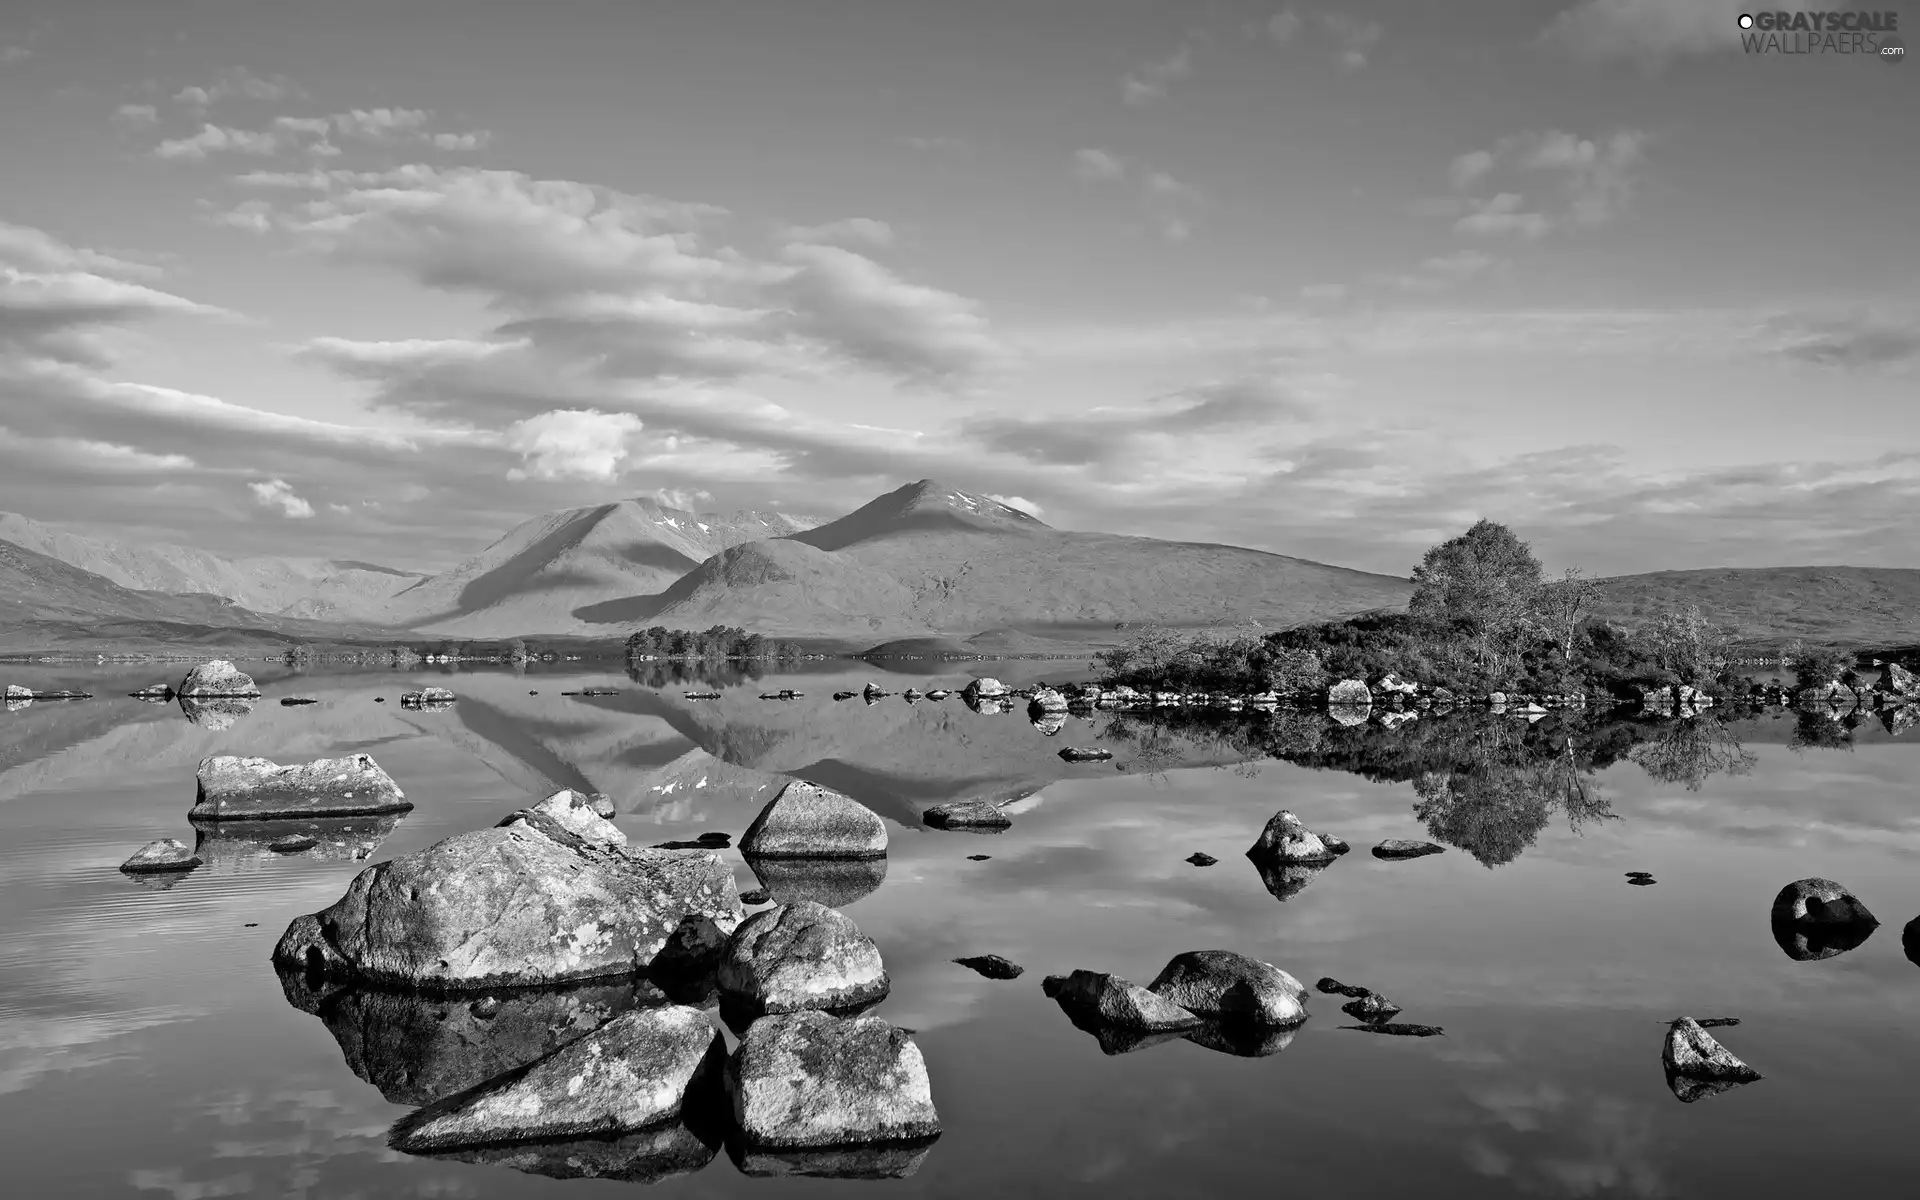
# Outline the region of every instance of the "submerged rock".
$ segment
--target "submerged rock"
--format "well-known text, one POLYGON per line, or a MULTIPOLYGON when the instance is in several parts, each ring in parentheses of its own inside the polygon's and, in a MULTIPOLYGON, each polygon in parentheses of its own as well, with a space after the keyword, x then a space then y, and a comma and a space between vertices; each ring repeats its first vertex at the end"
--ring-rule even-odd
POLYGON ((1286 971, 1267 963, 1225 949, 1184 952, 1171 959, 1147 989, 1193 1014, 1209 1018, 1244 1021, 1266 1025, 1290 1025, 1305 1020, 1307 989, 1286 971))
POLYGON ((1388 839, 1375 846, 1372 852, 1376 858, 1388 860, 1403 860, 1444 853, 1444 848, 1434 843, 1402 839, 1388 839))
POLYGON ((762 858, 748 855, 745 861, 771 899, 780 903, 811 901, 834 908, 843 908, 875 892, 886 879, 888 860, 884 857, 863 859, 762 858))
POLYGON ((956 964, 964 966, 987 978, 998 980, 1010 980, 1018 977, 1024 973, 1024 968, 998 955, 986 955, 951 959, 956 964))
POLYGON ((340 901, 319 913, 294 919, 274 952, 275 963, 372 983, 460 990, 539 985, 634 974, 644 969, 688 913, 709 916, 724 930, 732 930, 743 916, 731 872, 713 852, 634 850, 587 806, 568 806, 558 815, 544 807, 515 812, 497 827, 456 835, 420 851, 369 867, 357 875, 340 901), (600 841, 581 835, 600 826, 612 831, 600 841))
POLYGON ((935 689, 926 693, 927 699, 935 701, 943 700, 953 693, 947 689, 935 689))
POLYGON ((253 679, 228 660, 211 660, 190 669, 175 692, 182 697, 259 697, 260 691, 253 679))
POLYGON ((1331 862, 1337 855, 1290 810, 1281 810, 1270 818, 1256 842, 1247 852, 1248 858, 1257 860, 1266 859, 1282 862, 1331 862))
POLYGON ((678 1117, 684 1097, 703 1073, 718 1073, 724 1066, 725 1040, 703 1011, 689 1006, 631 1010, 530 1066, 418 1111, 395 1124, 390 1144, 405 1152, 632 1132, 678 1117))
POLYGON ((1350 1026, 1343 1026, 1339 1028, 1393 1036, 1419 1037, 1444 1036, 1444 1030, 1439 1027, 1410 1023, 1403 1023, 1387 1021, 1350 1026))
POLYGON ((1826 925, 1775 920, 1770 922, 1770 929, 1777 944, 1787 956, 1795 961, 1817 961, 1831 958, 1858 948, 1876 931, 1878 924, 1860 923, 1840 925, 1826 925))
POLYGON ((1181 1036, 1186 1040, 1209 1050, 1237 1057, 1257 1058, 1271 1056, 1287 1048, 1302 1027, 1300 1023, 1287 1026, 1265 1026, 1236 1021, 1223 1022, 1210 1020, 1181 1036))
POLYGON ((918 1171, 937 1138, 918 1138, 868 1145, 802 1150, 771 1150, 729 1146, 729 1155, 742 1175, 755 1178, 804 1177, 852 1180, 876 1180, 909 1178, 918 1171))
POLYGON ((267 843, 268 848, 272 853, 284 855, 302 853, 316 848, 319 844, 318 838, 309 833, 295 833, 279 837, 267 843))
POLYGON ((793 1150, 903 1142, 937 1136, 941 1130, 923 1058, 910 1034, 877 1017, 838 1018, 823 1012, 807 1011, 764 1017, 751 1025, 725 1069, 735 1124, 746 1146, 756 1149, 793 1150))
POLYGON ((1102 748, 1064 747, 1058 753, 1059 757, 1068 762, 1097 762, 1111 760, 1114 756, 1112 751, 1102 748))
POLYGON ((869 808, 840 793, 803 780, 794 780, 769 802, 744 833, 739 843, 743 854, 763 858, 834 858, 859 859, 883 857, 887 848, 887 834, 882 819, 869 808))
POLYGON ((372 815, 410 811, 413 807, 389 775, 368 754, 282 766, 267 759, 220 755, 202 759, 197 772, 198 795, 188 817, 206 821, 293 819, 372 815))
POLYGON ((119 867, 122 872, 130 874, 189 871, 201 865, 202 861, 193 850, 177 839, 166 838, 152 841, 138 850, 119 867))
POLYGON ((717 977, 722 996, 748 1014, 778 1014, 810 1009, 848 1009, 874 1003, 886 996, 891 986, 876 945, 846 915, 820 904, 804 901, 759 911, 741 922, 721 956, 717 977))
POLYGON ((5 699, 12 701, 31 701, 35 700, 50 701, 89 699, 94 697, 88 692, 64 689, 44 690, 33 690, 20 685, 8 684, 5 690, 5 699))
POLYGON ((1372 994, 1368 988, 1344 984, 1330 977, 1323 977, 1315 983, 1316 989, 1324 994, 1335 994, 1357 998, 1362 998, 1372 994))
POLYGON ((663 981, 684 982, 709 976, 716 970, 730 941, 730 936, 709 916, 702 914, 690 914, 683 918, 654 957, 649 967, 649 976, 657 982, 663 981))
POLYGON ((1630 886, 1652 886, 1657 884, 1657 880, 1649 876, 1636 876, 1627 880, 1630 886))
POLYGON ((938 829, 988 829, 999 831, 1012 827, 1012 819, 989 801, 971 800, 937 805, 923 812, 923 823, 938 829))
POLYGON ((1201 1025, 1201 1018, 1167 997, 1110 974, 1077 970, 1066 976, 1047 976, 1042 989, 1065 1010, 1100 1024, 1136 1032, 1183 1032, 1201 1025))
POLYGON ((1761 1075, 1731 1053, 1691 1018, 1682 1017, 1672 1023, 1663 1049, 1662 1060, 1670 1087, 1682 1102, 1690 1102, 1744 1083, 1760 1079, 1761 1075))
POLYGON ((967 856, 969 861, 988 861, 992 856, 984 854, 976 854, 967 856))

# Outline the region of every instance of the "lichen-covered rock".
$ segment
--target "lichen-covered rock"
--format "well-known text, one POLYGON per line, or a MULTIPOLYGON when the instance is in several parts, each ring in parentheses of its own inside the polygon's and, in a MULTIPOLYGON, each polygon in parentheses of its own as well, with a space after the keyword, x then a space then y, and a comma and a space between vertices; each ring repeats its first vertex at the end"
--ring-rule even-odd
POLYGON ((809 1009, 845 1009, 875 1002, 885 997, 891 986, 876 945, 844 914, 820 904, 805 901, 761 910, 740 923, 721 957, 717 978, 723 997, 750 1013, 783 1013, 809 1009))
POLYGON ((292 922, 275 950, 275 963, 378 984, 463 990, 551 984, 634 974, 644 970, 687 914, 705 915, 730 932, 744 915, 730 869, 713 852, 644 850, 586 840, 537 807, 517 813, 501 826, 462 834, 362 871, 335 905, 292 922))
POLYGON ((258 697, 261 693, 254 680, 228 660, 212 660, 191 668, 176 691, 179 696, 202 697, 258 697))
POLYGON ((1365 683, 1356 679, 1345 679, 1336 682, 1329 686, 1326 699, 1329 706, 1348 707, 1371 706, 1372 694, 1365 683))
POLYGON ((762 858, 833 858, 864 859, 885 856, 888 838, 882 819, 869 808, 840 793, 803 780, 794 780, 766 805, 741 837, 740 848, 744 854, 762 858))
POLYGON ((1327 862, 1336 857, 1335 852, 1317 835, 1307 828, 1295 814, 1288 810, 1280 810, 1269 820, 1256 842, 1247 852, 1248 858, 1290 862, 1327 862))
POLYGON ((1012 820, 994 804, 981 800, 946 803, 934 806, 923 813, 924 824, 941 829, 982 829, 1003 830, 1012 826, 1012 820))
POLYGON ((1900 696, 1920 698, 1920 675, 1897 663, 1887 663, 1884 682, 1888 691, 1900 696))
MULTIPOLYGON (((1676 1078, 1718 1085, 1734 1085, 1761 1079, 1760 1074, 1731 1053, 1693 1019, 1682 1017, 1672 1023, 1663 1050, 1662 1061, 1672 1083, 1676 1078)), ((1685 1103, 1726 1088, 1686 1088, 1674 1086, 1674 1093, 1685 1103)))
POLYGON ((735 1123, 748 1146, 771 1149, 800 1149, 868 1145, 931 1138, 941 1133, 923 1057, 909 1033, 875 1016, 840 1019, 822 1012, 810 1011, 763 1017, 747 1030, 725 1070, 735 1123))
POLYGON ((1069 705, 1067 699, 1062 693, 1053 688, 1042 686, 1037 689, 1029 701, 1029 708, 1034 711, 1047 712, 1067 712, 1069 705))
POLYGON ((501 823, 507 824, 520 819, 527 813, 539 813, 551 818, 575 836, 600 845, 623 846, 627 844, 626 835, 598 810, 594 796, 564 788, 550 795, 531 808, 513 813, 501 823))
POLYGON ((530 1066, 416 1112, 395 1125, 391 1145, 408 1153, 457 1147, 628 1133, 677 1117, 685 1095, 703 1073, 724 1070, 725 1048, 722 1036, 703 1011, 683 1005, 631 1010, 530 1066))
POLYGON ((1002 697, 1010 694, 1007 686, 996 678, 988 677, 982 677, 971 680, 962 690, 962 698, 1002 697))
POLYGON ((1201 1017, 1274 1025, 1293 1025, 1305 1019, 1307 989, 1286 971, 1267 963, 1225 949, 1185 952, 1173 958, 1146 989, 1201 1017))
POLYGON ((120 871, 131 874, 187 871, 199 866, 202 861, 191 848, 175 838, 163 838, 149 843, 138 850, 119 867, 120 871))
POLYGON ((1375 857, 1388 860, 1402 860, 1443 853, 1445 848, 1433 843, 1402 839, 1387 839, 1374 847, 1372 852, 1375 857))
POLYGON ((264 758, 221 755, 202 759, 197 772, 198 790, 189 818, 208 821, 294 819, 385 814, 410 811, 413 807, 389 775, 367 754, 282 766, 264 758))
POLYGON ((1788 885, 1775 897, 1770 915, 1774 922, 1816 925, 1878 925, 1878 919, 1845 887, 1831 880, 1820 878, 1806 878, 1788 885))
POLYGON ((711 917, 702 914, 688 914, 671 934, 650 965, 650 974, 656 978, 683 980, 700 977, 716 969, 731 938, 711 917))
POLYGON ((1171 999, 1107 973, 1076 970, 1066 976, 1048 976, 1042 987, 1063 1009, 1101 1024, 1139 1032, 1168 1032, 1183 1031, 1201 1025, 1201 1018, 1171 999))

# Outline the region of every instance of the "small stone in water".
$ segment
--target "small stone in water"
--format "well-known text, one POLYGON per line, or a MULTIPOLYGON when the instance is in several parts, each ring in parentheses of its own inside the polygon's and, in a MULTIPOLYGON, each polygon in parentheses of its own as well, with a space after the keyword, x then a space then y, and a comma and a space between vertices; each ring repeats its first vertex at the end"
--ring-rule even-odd
POLYGON ((990 955, 956 958, 952 962, 964 966, 987 978, 999 980, 1007 980, 1017 978, 1024 972, 1024 968, 1000 956, 990 955))
POLYGON ((1625 873, 1625 877, 1630 879, 1639 878, 1651 878, 1653 873, 1645 871, 1630 871, 1625 873))
POLYGON ((1196 852, 1185 860, 1193 865, 1202 867, 1215 865, 1218 861, 1216 858, 1203 852, 1196 852))
POLYGON ((1650 877, 1636 877, 1628 880, 1630 885, 1635 886, 1648 886, 1656 884, 1658 881, 1650 877))
POLYGON ((981 854, 967 856, 970 861, 985 861, 991 858, 991 855, 981 854))
POLYGON ((766 889, 762 888, 740 893, 741 904, 750 906, 768 903, 772 899, 770 894, 766 889))
POLYGON ((1315 985, 1318 990, 1325 994, 1337 994, 1357 998, 1364 998, 1372 994, 1368 988, 1345 985, 1330 977, 1322 977, 1315 985))

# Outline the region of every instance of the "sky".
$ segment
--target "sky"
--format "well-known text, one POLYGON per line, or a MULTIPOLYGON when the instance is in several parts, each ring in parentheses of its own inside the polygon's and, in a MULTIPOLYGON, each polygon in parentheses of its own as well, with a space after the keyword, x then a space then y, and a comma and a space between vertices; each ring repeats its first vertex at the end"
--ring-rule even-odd
POLYGON ((1007 500, 1060 527, 1235 544, 1404 576, 1425 548, 1486 516, 1513 525, 1549 564, 1604 574, 1696 567, 1839 563, 1920 568, 1920 120, 1920 67, 1861 54, 1748 54, 1740 42, 1741 0, 1351 0, 1334 6, 1229 0, 657 0, 331 0, 326 4, 169 0, 13 0, 0 15, 0 508, 85 533, 241 554, 310 554, 440 570, 538 513, 641 495, 700 510, 777 507, 830 518, 919 477, 1007 500))

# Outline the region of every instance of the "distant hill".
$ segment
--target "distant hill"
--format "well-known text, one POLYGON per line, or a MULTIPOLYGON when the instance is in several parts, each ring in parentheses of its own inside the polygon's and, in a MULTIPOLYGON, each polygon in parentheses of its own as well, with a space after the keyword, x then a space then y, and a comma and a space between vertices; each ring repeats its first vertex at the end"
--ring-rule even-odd
POLYGON ((387 597, 422 577, 418 574, 363 562, 291 557, 229 558, 192 548, 165 544, 132 545, 73 534, 14 513, 0 513, 0 539, 97 575, 131 590, 219 596, 256 612, 326 620, 354 621, 371 617, 387 597))
POLYGON ((778 512, 696 513, 665 507, 649 499, 637 498, 548 514, 521 524, 478 554, 446 572, 419 581, 395 594, 377 614, 383 621, 445 635, 475 637, 602 632, 609 622, 578 618, 573 612, 640 594, 658 594, 717 553, 746 542, 785 536, 815 527, 816 518, 778 512))
POLYGON ((1271 628, 1406 603, 1408 581, 1239 547, 1055 530, 1025 512, 924 479, 876 499, 848 516, 791 537, 736 546, 707 561, 662 593, 588 613, 589 619, 644 621, 691 629, 724 622, 775 634, 881 635, 895 637, 960 634, 1018 625, 1108 627, 1125 620, 1208 626, 1254 619, 1271 628))
POLYGON ((1631 625, 1654 619, 1661 611, 1696 603, 1708 618, 1743 640, 1783 642, 1798 638, 1814 643, 1837 642, 1874 645, 1920 641, 1920 569, 1805 566, 1761 568, 1719 568, 1648 573, 1599 579, 1601 595, 1596 614, 1631 625))

